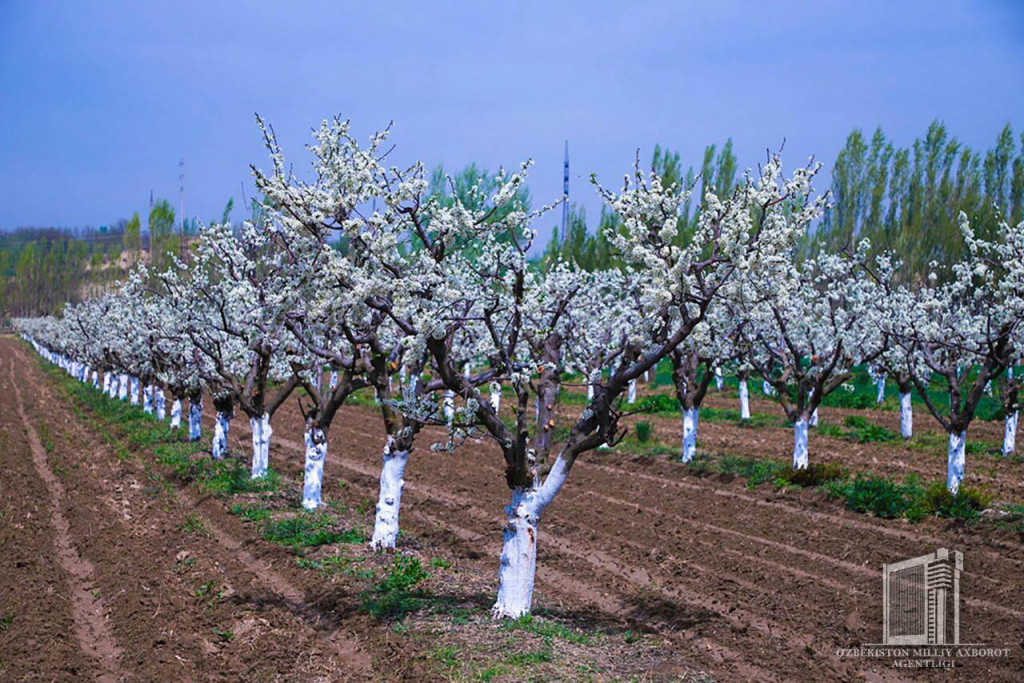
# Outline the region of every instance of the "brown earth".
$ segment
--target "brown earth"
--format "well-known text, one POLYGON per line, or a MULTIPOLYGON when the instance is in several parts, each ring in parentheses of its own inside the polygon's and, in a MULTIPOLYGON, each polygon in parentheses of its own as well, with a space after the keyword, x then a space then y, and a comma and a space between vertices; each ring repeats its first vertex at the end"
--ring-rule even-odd
MULTIPOLYGON (((1010 648, 1007 658, 958 659, 954 677, 975 680, 1019 680, 1024 667, 1024 545, 1019 535, 984 524, 931 519, 915 524, 852 513, 815 491, 749 490, 739 478, 699 475, 666 459, 630 455, 620 449, 585 455, 540 525, 537 605, 572 624, 609 633, 598 678, 670 679, 707 673, 721 680, 839 680, 925 678, 929 674, 893 668, 891 660, 843 657, 836 650, 881 641, 881 565, 947 547, 965 552, 961 641, 1010 648), (630 651, 621 637, 643 631, 644 646, 630 651)), ((155 474, 139 460, 118 458, 107 440, 66 406, 66 400, 45 380, 23 345, 0 343, 4 382, 9 385, 11 360, 30 423, 51 431, 56 448, 47 455, 65 490, 71 542, 91 563, 121 670, 130 678, 331 679, 371 672, 376 678, 442 677, 425 653, 449 643, 467 656, 494 642, 495 628, 482 616, 461 627, 443 615, 426 616, 407 636, 357 613, 353 586, 348 580, 300 571, 285 550, 262 542, 218 500, 151 480, 155 474), (214 578, 230 597, 211 603, 195 597, 196 586, 214 578), (182 531, 190 515, 201 515, 208 537, 182 531), (211 632, 215 627, 245 634, 224 644, 211 632), (196 559, 186 571, 174 570, 183 557, 196 559)), ((58 563, 47 488, 36 474, 13 392, 5 385, 0 396, 4 469, 4 521, 3 586, 17 616, 0 638, 6 678, 66 678, 99 672, 74 637, 75 615, 67 600, 54 596, 45 610, 36 594, 67 592, 68 575, 58 563), (15 520, 34 532, 10 532, 15 520), (33 559, 21 568, 8 555, 33 559), (26 644, 46 642, 46 654, 26 644)), ((483 613, 493 595, 507 491, 499 452, 488 442, 467 443, 453 453, 433 453, 426 447, 442 435, 428 429, 408 465, 402 514, 403 550, 449 557, 459 571, 438 588, 483 613)), ((383 432, 378 415, 370 407, 344 407, 332 430, 325 472, 325 500, 375 500, 383 432)), ((945 452, 893 444, 857 444, 812 434, 811 460, 838 461, 853 470, 942 478, 945 452)), ((700 449, 788 460, 792 433, 784 428, 749 428, 709 421, 700 423, 700 449)), ((275 415, 271 463, 296 488, 302 472, 302 421, 294 400, 275 415)), ((1020 462, 968 455, 968 481, 988 485, 1000 500, 1020 502, 1020 462)), ((839 424, 848 413, 866 414, 891 429, 898 429, 897 413, 825 410, 821 419, 839 424)), ((245 459, 250 449, 248 423, 235 419, 229 445, 245 459)), ((654 417, 655 432, 666 445, 679 441, 678 420, 654 417)), ((977 423, 969 436, 997 442, 1001 426, 977 423)), ((753 412, 775 413, 775 405, 755 398, 753 412)), ((712 396, 707 404, 733 408, 734 400, 712 396)), ((918 411, 920 433, 931 418, 918 411)), ((498 676, 515 681, 518 669, 498 676)), ((570 675, 554 668, 546 677, 570 675)))
MULTIPOLYGON (((681 659, 724 679, 853 679, 895 675, 888 661, 839 658, 836 649, 881 642, 881 565, 948 547, 964 551, 962 642, 1011 648, 1009 658, 959 661, 959 673, 974 680, 1017 680, 1024 667, 1024 548, 1018 535, 985 526, 931 519, 915 524, 852 513, 814 491, 776 492, 765 486, 753 492, 729 477, 699 477, 666 460, 597 451, 577 464, 564 491, 544 516, 539 544, 538 588, 549 600, 569 607, 580 604, 669 636, 681 659)), ((499 451, 489 443, 468 443, 453 453, 433 453, 425 446, 443 436, 429 431, 422 435, 406 474, 402 527, 421 535, 444 533, 471 544, 465 551, 495 561, 508 496, 499 451)), ((325 479, 341 476, 374 497, 383 430, 373 410, 346 406, 331 432, 325 479)), ((921 473, 927 480, 944 478, 944 453, 887 444, 859 444, 813 435, 812 458, 840 461, 853 470, 889 474, 921 473)), ((701 448, 787 460, 791 452, 791 431, 780 427, 757 430, 709 421, 701 425, 701 448)), ((301 470, 301 416, 292 401, 276 417, 272 465, 296 475, 301 470)), ((968 460, 968 483, 982 482, 1008 500, 1019 502, 1020 461, 985 458, 994 476, 968 460)), ((677 421, 658 417, 655 428, 670 442, 678 439, 677 421)), ((994 441, 1000 426, 978 422, 971 433, 994 441)), ((898 416, 884 411, 860 411, 898 430, 898 416)), ((839 423, 851 411, 823 408, 822 419, 839 423)), ((236 448, 246 448, 247 425, 238 424, 236 448)), ((755 399, 754 412, 768 412, 775 404, 755 399)), ((931 418, 918 411, 918 425, 931 418)))

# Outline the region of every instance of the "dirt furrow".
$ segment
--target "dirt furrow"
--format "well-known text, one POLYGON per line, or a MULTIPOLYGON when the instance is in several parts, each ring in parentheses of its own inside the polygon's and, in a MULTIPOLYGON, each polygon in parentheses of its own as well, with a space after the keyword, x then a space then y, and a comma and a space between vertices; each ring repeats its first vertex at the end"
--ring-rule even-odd
POLYGON ((55 540, 57 561, 66 573, 76 638, 83 651, 94 664, 97 680, 107 682, 119 681, 125 674, 120 665, 121 651, 112 634, 103 605, 92 592, 95 586, 95 568, 88 558, 79 554, 71 534, 70 525, 63 512, 66 496, 64 488, 49 466, 46 451, 35 428, 26 413, 19 384, 15 378, 14 363, 12 358, 9 362, 9 371, 18 413, 26 433, 33 463, 40 479, 45 483, 51 502, 50 521, 56 533, 55 540))

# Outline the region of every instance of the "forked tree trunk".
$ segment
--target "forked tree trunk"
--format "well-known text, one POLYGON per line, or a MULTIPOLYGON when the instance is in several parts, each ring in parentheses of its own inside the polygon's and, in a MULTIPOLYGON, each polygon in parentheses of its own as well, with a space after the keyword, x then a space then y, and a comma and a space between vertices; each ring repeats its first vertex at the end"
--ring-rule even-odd
POLYGON ((511 503, 505 508, 506 524, 503 534, 503 545, 500 562, 498 595, 492 610, 492 617, 516 619, 530 613, 535 577, 539 523, 543 512, 560 490, 568 474, 564 461, 559 456, 541 487, 517 487, 513 489, 511 503))
POLYGON ((964 477, 965 461, 966 430, 958 432, 954 431, 949 433, 948 455, 947 464, 947 487, 951 493, 956 494, 961 486, 964 477))
POLYGON ((324 461, 326 457, 328 444, 324 432, 315 426, 307 426, 304 437, 305 445, 305 462, 302 505, 304 509, 312 511, 320 507, 322 503, 322 488, 324 461))
POLYGON ((273 430, 271 426, 269 414, 265 413, 260 417, 250 417, 250 426, 252 434, 252 445, 253 451, 251 471, 251 478, 256 479, 267 475, 269 464, 269 447, 273 430))
POLYGON ((374 526, 370 547, 375 550, 393 549, 397 540, 402 491, 404 486, 404 473, 409 457, 409 450, 396 450, 393 438, 389 435, 384 449, 378 501, 374 526))

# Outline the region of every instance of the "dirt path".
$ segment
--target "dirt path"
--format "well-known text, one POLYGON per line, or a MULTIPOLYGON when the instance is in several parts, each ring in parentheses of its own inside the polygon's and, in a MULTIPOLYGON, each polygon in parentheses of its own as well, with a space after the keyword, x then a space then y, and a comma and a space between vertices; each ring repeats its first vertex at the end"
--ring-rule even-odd
POLYGON ((47 460, 46 450, 25 411, 21 390, 14 374, 14 359, 8 363, 18 413, 27 435, 33 463, 39 478, 45 483, 51 503, 50 522, 55 531, 55 547, 57 561, 66 574, 74 624, 74 633, 81 649, 93 663, 96 679, 105 683, 120 680, 124 675, 119 662, 121 652, 112 635, 102 603, 93 592, 95 585, 95 568, 87 558, 79 554, 71 535, 70 526, 63 512, 67 500, 64 487, 51 470, 47 460))
MULTIPOLYGON (((60 505, 68 536, 76 541, 81 559, 90 569, 86 595, 105 611, 105 637, 96 648, 106 654, 115 640, 120 649, 119 670, 105 680, 350 680, 371 677, 373 663, 365 644, 321 614, 307 599, 305 591, 272 564, 247 548, 248 535, 236 535, 226 522, 223 503, 202 498, 163 479, 144 459, 116 453, 80 415, 76 416, 21 349, 5 342, 0 349, 0 360, 11 369, 10 382, 16 387, 33 387, 31 393, 20 390, 0 396, 0 405, 17 400, 20 417, 39 445, 41 456, 64 500, 60 505)), ((58 669, 43 667, 44 676, 58 669)))

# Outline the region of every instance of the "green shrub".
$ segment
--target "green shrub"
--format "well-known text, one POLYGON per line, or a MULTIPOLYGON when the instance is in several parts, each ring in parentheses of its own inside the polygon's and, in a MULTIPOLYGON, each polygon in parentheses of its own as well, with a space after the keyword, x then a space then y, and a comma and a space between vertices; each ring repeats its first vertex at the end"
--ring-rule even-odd
POLYGON ((844 425, 852 430, 847 436, 860 443, 879 442, 887 442, 896 441, 898 435, 894 432, 886 428, 872 422, 863 416, 851 415, 845 418, 844 425))
POLYGON ((635 426, 636 436, 637 440, 641 443, 647 443, 650 439, 652 431, 651 423, 647 421, 638 421, 635 426))
POLYGON ((787 467, 780 472, 776 478, 777 483, 797 485, 803 487, 818 487, 835 480, 840 480, 846 477, 846 473, 838 463, 814 463, 803 469, 795 469, 791 467, 787 467))
POLYGON ((678 414, 681 409, 680 403, 674 395, 670 394, 655 394, 642 398, 636 405, 636 410, 642 412, 653 414, 678 414))
POLYGON ((912 510, 920 494, 920 489, 915 480, 908 478, 908 481, 902 484, 891 479, 872 475, 858 475, 848 486, 845 497, 847 508, 858 512, 870 513, 878 517, 891 519, 905 516, 908 511, 912 510))
POLYGON ((360 609, 376 618, 403 618, 406 614, 419 610, 423 605, 426 594, 421 590, 412 590, 421 582, 430 576, 417 558, 399 555, 395 557, 391 571, 371 590, 364 592, 361 596, 362 604, 360 609))
POLYGON ((973 487, 961 486, 955 495, 950 492, 943 481, 935 481, 923 492, 920 503, 922 512, 935 515, 940 517, 970 520, 978 517, 980 512, 986 509, 991 503, 992 497, 989 493, 973 487))

